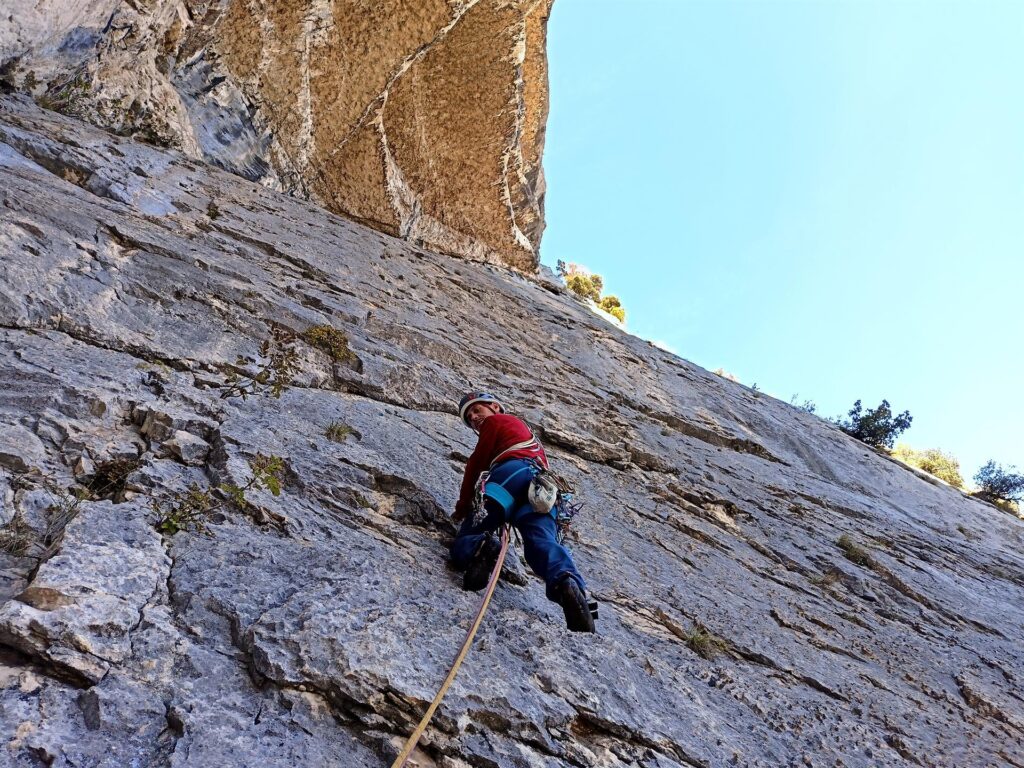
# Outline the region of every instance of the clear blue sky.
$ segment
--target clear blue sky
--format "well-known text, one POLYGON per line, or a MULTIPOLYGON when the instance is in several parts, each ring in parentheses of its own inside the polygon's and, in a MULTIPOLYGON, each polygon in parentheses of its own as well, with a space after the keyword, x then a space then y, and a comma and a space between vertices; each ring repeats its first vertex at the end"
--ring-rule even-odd
POLYGON ((958 457, 966 480, 989 458, 1024 469, 1024 322, 1021 311, 1024 257, 1024 2, 758 1, 556 0, 549 28, 551 107, 545 156, 548 190, 542 262, 576 261, 601 274, 627 310, 627 328, 710 370, 721 368, 787 402, 794 393, 817 402, 819 416, 844 414, 858 397, 870 408, 886 397, 897 412, 909 408, 915 422, 901 440, 917 448, 940 448, 958 457))

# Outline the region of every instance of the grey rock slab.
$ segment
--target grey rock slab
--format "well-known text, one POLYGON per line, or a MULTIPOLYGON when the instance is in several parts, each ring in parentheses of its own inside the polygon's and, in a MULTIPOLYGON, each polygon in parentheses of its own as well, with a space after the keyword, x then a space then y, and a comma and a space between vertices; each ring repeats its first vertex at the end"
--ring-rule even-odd
POLYGON ((38 468, 42 463, 44 452, 43 445, 36 435, 27 428, 17 424, 1 424, 0 429, 0 466, 11 472, 25 472, 32 468, 38 468))
POLYGON ((139 624, 142 608, 165 577, 168 563, 159 537, 140 509, 130 504, 115 505, 108 503, 84 503, 77 517, 66 526, 61 551, 41 565, 27 588, 0 607, 0 641, 54 667, 58 673, 95 683, 102 679, 111 666, 130 658, 130 632, 139 624))
POLYGON ((164 443, 164 449, 187 465, 200 466, 205 464, 210 451, 210 445, 203 439, 182 430, 176 430, 171 438, 164 443))
POLYGON ((11 476, 6 470, 0 469, 0 525, 6 526, 14 517, 16 512, 16 508, 14 503, 15 495, 11 485, 11 476))
MULTIPOLYGON (((128 502, 86 501, 40 564, 28 557, 0 562, 14 596, 0 607, 0 642, 22 653, 7 665, 40 678, 29 694, 13 683, 0 689, 0 721, 18 766, 42 759, 62 765, 387 764, 440 685, 478 603, 447 564, 451 512, 474 437, 457 419, 454 403, 463 389, 495 389, 536 428, 554 466, 576 484, 586 505, 569 538, 575 558, 602 606, 597 636, 573 636, 533 575, 501 581, 470 656, 424 737, 422 754, 439 766, 743 765, 972 766, 1024 764, 1019 681, 1024 672, 1024 523, 946 486, 930 483, 810 415, 695 366, 614 328, 542 280, 431 253, 173 154, 108 135, 15 99, 0 99, 0 238, 0 413, 32 435, 33 462, 65 492, 77 488, 73 462, 137 455, 128 502), (245 509, 221 505, 204 534, 189 530, 161 537, 150 503, 173 504, 191 484, 216 496, 219 483, 247 484, 259 453, 284 459, 281 494, 251 488, 245 509), (239 355, 252 376, 275 327, 296 334, 294 376, 284 391, 223 398, 239 355), (315 324, 343 332, 355 357, 335 361, 300 337, 315 324), (870 563, 851 562, 838 542, 845 534, 870 552, 870 563), (719 639, 717 656, 694 637, 698 625, 719 639)), ((55 494, 40 482, 15 491, 13 507, 39 536, 51 525, 55 494)))

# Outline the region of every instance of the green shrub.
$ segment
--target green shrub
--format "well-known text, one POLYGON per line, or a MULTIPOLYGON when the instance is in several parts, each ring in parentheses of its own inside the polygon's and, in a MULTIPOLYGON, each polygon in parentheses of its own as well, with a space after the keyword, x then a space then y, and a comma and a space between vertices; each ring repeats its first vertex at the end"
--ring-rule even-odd
POLYGON ((329 325, 315 325, 303 332, 302 337, 309 345, 325 353, 335 362, 343 362, 351 360, 355 357, 349 346, 349 341, 347 336, 344 332, 329 325))
POLYGON ((589 299, 596 302, 600 300, 600 290, 595 284, 590 276, 582 274, 572 274, 567 278, 566 283, 567 287, 574 293, 582 298, 589 299))
POLYGON ((202 533, 206 532, 206 520, 222 503, 208 490, 200 489, 197 484, 191 484, 186 491, 178 493, 171 497, 169 507, 157 500, 151 501, 151 507, 157 515, 156 530, 162 534, 173 535, 179 532, 192 530, 202 533))
POLYGON ((900 461, 930 474, 957 488, 963 488, 964 482, 960 472, 958 461, 952 456, 937 449, 929 449, 918 451, 904 444, 897 444, 891 455, 900 461))
POLYGON ((839 418, 832 420, 843 432, 871 446, 891 449, 897 436, 910 427, 912 418, 908 410, 894 417, 889 404, 884 398, 880 405, 872 410, 862 411, 861 400, 858 399, 848 413, 849 418, 845 420, 839 418))
POLYGON ((324 434, 327 439, 333 442, 340 443, 344 442, 354 431, 352 427, 338 420, 334 420, 325 429, 324 434))
POLYGON ((246 495, 249 490, 266 490, 276 497, 281 493, 281 475, 284 469, 284 460, 278 456, 258 454, 249 462, 253 475, 245 485, 241 486, 226 482, 213 489, 200 489, 198 485, 192 484, 185 491, 174 494, 168 499, 151 501, 151 508, 157 516, 156 528, 160 533, 171 535, 183 531, 207 532, 206 523, 214 513, 232 506, 240 511, 247 511, 252 505, 246 495))
POLYGON ((616 318, 621 323, 625 323, 625 311, 621 304, 620 300, 615 295, 606 295, 598 303, 599 307, 616 318))

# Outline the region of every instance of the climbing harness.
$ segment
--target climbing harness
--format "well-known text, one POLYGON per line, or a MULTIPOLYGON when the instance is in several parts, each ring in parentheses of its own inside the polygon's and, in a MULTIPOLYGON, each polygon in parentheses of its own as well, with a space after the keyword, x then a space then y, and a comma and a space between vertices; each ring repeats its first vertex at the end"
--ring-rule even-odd
POLYGON ((500 482, 490 482, 490 471, 485 471, 480 474, 475 487, 474 508, 472 522, 473 526, 480 526, 487 517, 486 502, 489 499, 495 502, 503 511, 505 518, 515 509, 515 498, 503 485, 524 472, 536 472, 534 464, 527 464, 500 482))
POLYGON ((535 512, 553 514, 556 524, 556 538, 559 544, 563 544, 568 531, 574 519, 583 507, 582 502, 575 500, 576 492, 566 479, 550 470, 538 465, 536 474, 531 482, 528 494, 529 501, 535 512))
POLYGON ((503 485, 524 472, 533 472, 527 495, 531 507, 537 514, 551 514, 556 520, 556 540, 562 545, 575 518, 583 507, 583 503, 577 500, 575 490, 564 478, 548 469, 534 459, 500 482, 490 480, 491 471, 484 471, 480 475, 475 486, 472 525, 478 527, 483 524, 488 515, 486 503, 489 498, 503 511, 506 521, 515 508, 515 498, 503 485))
POLYGON ((423 717, 407 741, 392 765, 392 768, 403 768, 414 750, 437 708, 455 677, 468 652, 494 591, 507 552, 509 541, 509 526, 505 525, 502 532, 500 552, 492 572, 482 601, 474 620, 454 661, 447 676, 423 717))
POLYGON ((500 463, 505 455, 514 451, 526 450, 539 451, 540 447, 539 441, 531 434, 531 438, 527 440, 511 445, 503 450, 491 461, 490 466, 493 468, 496 464, 500 463))

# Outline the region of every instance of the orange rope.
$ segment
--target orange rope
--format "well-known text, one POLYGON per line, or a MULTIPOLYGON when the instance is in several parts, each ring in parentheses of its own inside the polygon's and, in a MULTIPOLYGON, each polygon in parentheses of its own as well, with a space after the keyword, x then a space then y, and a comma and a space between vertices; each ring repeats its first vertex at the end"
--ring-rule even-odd
POLYGON ((509 542, 509 529, 506 525, 502 533, 500 553, 489 580, 482 603, 446 678, 420 722, 393 763, 391 768, 403 768, 417 745, 419 740, 456 675, 467 654, 485 613, 494 590, 506 555, 509 542))

